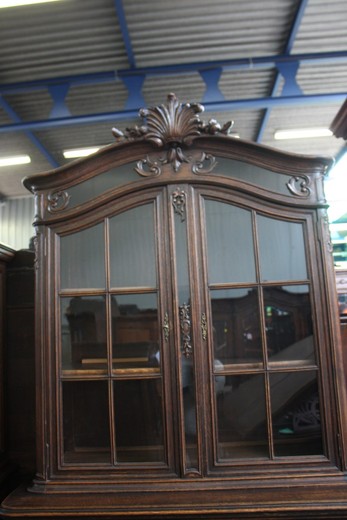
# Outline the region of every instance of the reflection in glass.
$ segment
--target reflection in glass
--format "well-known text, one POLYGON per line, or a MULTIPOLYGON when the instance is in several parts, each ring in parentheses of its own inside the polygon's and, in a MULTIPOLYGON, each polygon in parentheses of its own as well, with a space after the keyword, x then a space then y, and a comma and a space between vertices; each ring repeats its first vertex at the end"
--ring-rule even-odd
POLYGON ((210 290, 213 327, 213 340, 215 360, 224 365, 239 363, 259 363, 263 360, 259 313, 258 292, 256 289, 230 289, 226 290, 210 290))
POLYGON ((138 462, 165 462, 165 454, 163 436, 162 393, 161 379, 145 379, 141 380, 121 380, 114 382, 115 423, 116 427, 116 449, 117 461, 125 463, 138 462))
POLYGON ((129 163, 122 165, 100 174, 96 177, 87 180, 79 184, 68 189, 68 194, 70 195, 69 208, 74 207, 87 201, 95 198, 108 190, 110 190, 127 183, 139 180, 139 175, 135 172, 136 162, 132 163, 129 163))
POLYGON ((261 280, 264 281, 289 280, 303 280, 307 279, 307 273, 305 251, 303 228, 303 224, 274 219, 259 215, 257 217, 259 244, 261 280))
POLYGON ((198 466, 197 439, 195 382, 193 340, 191 328, 191 316, 188 253, 187 228, 185 222, 178 213, 175 213, 174 221, 175 229, 175 236, 177 283, 179 310, 180 327, 181 335, 180 339, 181 361, 181 376, 183 407, 185 443, 186 470, 196 470, 198 466))
POLYGON ((315 360, 314 351, 312 318, 309 291, 309 287, 306 285, 298 286, 276 286, 264 288, 263 292, 264 296, 264 304, 268 357, 270 363, 278 363, 285 362, 287 366, 291 363, 299 364, 313 364, 315 360))
POLYGON ((101 296, 84 296, 82 297, 69 297, 61 298, 61 324, 62 346, 62 365, 65 376, 69 372, 83 371, 84 374, 90 374, 103 372, 107 371, 106 321, 106 313, 105 298, 101 296))
POLYGON ((209 200, 205 201, 206 224, 208 263, 208 277, 210 283, 247 282, 254 282, 256 278, 255 269, 251 211, 228 204, 209 200))
POLYGON ((111 287, 156 287, 156 252, 154 226, 154 205, 151 203, 131 209, 111 218, 109 222, 110 238, 110 259, 111 287))
POLYGON ((313 371, 298 371, 292 372, 272 373, 270 377, 274 448, 275 456, 292 456, 315 455, 323 454, 321 423, 317 379, 317 374, 313 371))
POLYGON ((113 353, 113 368, 119 370, 123 369, 129 371, 129 369, 140 370, 147 372, 160 372, 160 361, 157 300, 157 293, 147 293, 143 294, 132 294, 112 295, 112 331, 113 353))
POLYGON ((104 224, 99 224, 95 226, 60 238, 61 275, 61 289, 74 288, 105 288, 105 263, 104 224))
POLYGON ((63 381, 63 416, 64 420, 63 424, 64 436, 64 462, 69 463, 110 463, 110 442, 109 425, 108 402, 108 386, 106 381, 63 381))
POLYGON ((217 417, 217 451, 219 460, 230 459, 265 457, 269 456, 267 436, 264 381, 263 375, 242 375, 238 376, 215 376, 215 393, 217 417))
POLYGON ((216 166, 208 175, 221 175, 240 180, 247 183, 279 193, 289 196, 290 194, 289 190, 287 186, 290 176, 267 170, 256 165, 218 156, 216 166))

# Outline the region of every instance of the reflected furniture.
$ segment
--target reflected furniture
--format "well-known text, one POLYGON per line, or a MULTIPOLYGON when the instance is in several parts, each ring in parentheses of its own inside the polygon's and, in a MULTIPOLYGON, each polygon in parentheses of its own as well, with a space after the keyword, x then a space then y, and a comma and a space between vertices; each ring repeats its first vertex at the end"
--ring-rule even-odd
POLYGON ((203 122, 200 104, 181 104, 172 93, 165 104, 141 111, 142 124, 124 131, 112 130, 117 142, 91 156, 42 175, 26 178, 25 184, 36 196, 36 410, 36 476, 28 485, 18 488, 3 501, 0 511, 4 518, 157 518, 194 519, 347 518, 346 447, 346 396, 336 299, 336 289, 323 184, 331 160, 287 154, 228 136, 231 123, 203 122))

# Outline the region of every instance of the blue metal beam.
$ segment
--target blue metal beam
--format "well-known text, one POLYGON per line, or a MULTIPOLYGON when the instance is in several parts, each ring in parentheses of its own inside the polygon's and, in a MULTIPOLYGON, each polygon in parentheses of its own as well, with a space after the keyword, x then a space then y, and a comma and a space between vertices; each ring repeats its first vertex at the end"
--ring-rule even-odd
POLYGON ((287 55, 285 54, 269 56, 242 58, 230 60, 221 60, 206 62, 200 62, 183 64, 159 66, 154 67, 138 68, 132 70, 126 69, 116 71, 118 76, 135 74, 156 75, 163 75, 167 74, 192 72, 206 69, 217 68, 223 68, 223 70, 238 70, 246 68, 265 67, 275 66, 276 63, 296 61, 311 63, 324 62, 338 62, 347 59, 347 51, 334 51, 334 52, 287 55))
POLYGON ((291 28, 284 52, 285 56, 291 54, 294 43, 300 26, 307 6, 309 0, 301 0, 300 4, 297 10, 294 21, 291 28))
POLYGON ((117 81, 117 75, 115 71, 107 71, 109 72, 82 74, 78 75, 64 76, 60 77, 14 83, 11 83, 0 85, 0 94, 12 94, 21 93, 44 90, 57 84, 68 84, 71 86, 100 84, 107 83, 111 83, 117 81))
MULTIPOLYGON (((244 109, 261 109, 278 106, 286 106, 291 105, 293 106, 313 104, 332 103, 340 104, 345 101, 347 95, 347 91, 333 94, 324 94, 291 96, 271 97, 250 99, 218 101, 204 103, 205 111, 220 111, 244 109)), ((90 114, 81 116, 73 116, 66 118, 52 119, 36 121, 16 123, 8 125, 4 125, 0 126, 0 133, 33 130, 41 130, 51 128, 80 124, 91 124, 103 122, 115 122, 121 120, 132 118, 138 118, 138 110, 123 110, 123 111, 94 114, 90 114)))
POLYGON ((347 50, 333 52, 287 55, 283 54, 279 55, 249 58, 245 58, 208 62, 201 62, 153 67, 130 69, 126 69, 115 71, 108 71, 100 73, 74 75, 26 82, 22 82, 0 85, 0 94, 12 94, 47 89, 49 85, 54 85, 60 83, 67 83, 71 86, 108 83, 121 79, 125 76, 140 75, 156 75, 179 74, 216 68, 221 68, 224 70, 239 70, 253 68, 267 68, 280 63, 298 62, 313 63, 337 63, 347 61, 347 50))
POLYGON ((66 117, 71 115, 69 110, 65 103, 65 99, 70 87, 70 85, 66 83, 62 83, 58 84, 49 86, 48 89, 53 101, 53 107, 50 113, 50 118, 66 117))
POLYGON ((214 68, 212 69, 204 70, 200 70, 199 72, 201 76, 205 83, 206 89, 202 101, 203 103, 211 101, 216 100, 220 101, 225 99, 222 93, 219 88, 218 84, 222 73, 222 68, 214 68))
POLYGON ((125 107, 125 110, 136 108, 140 107, 145 105, 144 99, 142 95, 142 87, 145 80, 145 75, 137 75, 132 77, 124 76, 122 79, 128 91, 128 96, 125 107))
MULTIPOLYGON (((30 131, 32 130, 28 129, 24 130, 25 134, 29 139, 36 147, 54 168, 58 167, 59 165, 53 157, 34 134, 30 131)), ((0 96, 0 105, 8 115, 14 122, 14 124, 24 124, 20 118, 10 105, 5 99, 0 96)))
MULTIPOLYGON (((299 87, 296 81, 296 74, 300 61, 295 62, 277 62, 276 67, 278 72, 275 79, 272 89, 271 96, 275 96, 277 94, 280 82, 280 74, 284 75, 285 81, 284 90, 281 95, 295 94, 299 92, 299 87), (298 92, 295 92, 296 88, 298 92)), ((309 0, 301 0, 300 4, 297 10, 284 51, 284 55, 289 56, 291 52, 306 8, 309 0)), ((268 107, 264 113, 257 137, 256 141, 261 142, 264 133, 270 117, 271 111, 268 107)))
POLYGON ((129 32, 123 5, 123 0, 114 0, 115 9, 117 13, 124 44, 127 53, 129 64, 131 68, 136 68, 136 62, 132 46, 129 32))

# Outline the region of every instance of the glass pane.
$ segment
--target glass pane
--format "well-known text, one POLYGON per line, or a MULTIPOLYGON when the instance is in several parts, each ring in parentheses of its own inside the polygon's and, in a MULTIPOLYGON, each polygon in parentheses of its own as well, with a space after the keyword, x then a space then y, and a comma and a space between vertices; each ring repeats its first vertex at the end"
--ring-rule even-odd
POLYGON ((317 374, 313 371, 290 372, 274 373, 270 375, 272 419, 275 456, 290 456, 319 455, 323 454, 321 423, 317 382, 317 374))
POLYGON ((161 379, 145 379, 143 380, 122 380, 114 382, 115 423, 116 435, 116 450, 118 462, 165 462, 165 455, 163 435, 162 392, 162 384, 161 379))
POLYGON ((104 224, 99 224, 95 226, 73 234, 61 237, 60 242, 61 266, 61 288, 105 288, 105 265, 104 224))
POLYGON ((175 238, 176 256, 177 286, 179 302, 179 313, 181 336, 181 377, 184 423, 186 470, 194 470, 198 468, 197 437, 196 412, 195 377, 193 357, 193 340, 191 330, 191 316, 188 253, 187 229, 186 224, 178 213, 175 213, 175 238))
POLYGON ((64 443, 64 461, 68 463, 110 463, 110 441, 109 424, 108 401, 108 386, 106 381, 66 381, 62 383, 63 387, 63 413, 64 443))
POLYGON ((105 298, 100 296, 86 296, 82 297, 67 297, 61 299, 61 324, 62 346, 62 367, 65 375, 74 374, 81 372, 85 374, 98 374, 107 372, 106 317, 106 313, 105 298))
POLYGON ((217 451, 219 460, 230 459, 265 457, 269 457, 267 434, 265 400, 264 379, 263 375, 242 375, 238 376, 215 376, 215 393, 217 416, 217 451))
POLYGON ((112 327, 113 349, 113 368, 119 371, 125 370, 128 374, 131 370, 146 372, 160 372, 160 353, 158 323, 157 297, 156 293, 149 293, 145 294, 134 294, 112 295, 112 327))
POLYGON ((309 290, 307 285, 294 286, 272 287, 264 288, 264 301, 268 357, 270 363, 280 363, 300 365, 309 365, 315 362, 312 319, 309 290))
POLYGON ((307 273, 305 251, 303 228, 302 224, 278 220, 259 215, 257 216, 259 241, 261 281, 290 280, 303 280, 307 279, 307 273))
POLYGON ((250 211, 228 204, 215 201, 206 200, 205 204, 206 218, 206 223, 208 263, 208 277, 210 283, 245 282, 254 282, 256 278, 255 272, 255 268, 251 213, 250 211))
POLYGON ((124 212, 110 219, 110 261, 111 283, 111 287, 138 287, 142 286, 151 287, 156 287, 156 254, 154 224, 154 205, 151 203, 124 212))
POLYGON ((75 186, 71 187, 67 190, 70 196, 69 207, 74 207, 98 196, 109 190, 127 183, 139 180, 139 174, 135 173, 136 162, 123 165, 105 172, 95 177, 75 186))
POLYGON ((257 289, 230 289, 228 290, 210 290, 211 299, 213 330, 213 339, 215 362, 215 369, 221 369, 226 365, 237 363, 257 363, 262 362, 263 358, 260 325, 258 295, 257 289))
POLYGON ((235 160, 225 158, 218 156, 216 167, 207 175, 221 175, 240 180, 247 183, 261 187, 288 196, 292 196, 287 186, 287 184, 291 176, 282 174, 268 170, 255 165, 235 160))

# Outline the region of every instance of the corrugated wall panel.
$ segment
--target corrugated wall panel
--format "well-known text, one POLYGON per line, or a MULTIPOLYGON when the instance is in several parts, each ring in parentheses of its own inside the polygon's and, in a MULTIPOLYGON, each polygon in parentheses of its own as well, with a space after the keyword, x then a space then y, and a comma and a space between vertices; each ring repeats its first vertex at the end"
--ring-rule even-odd
POLYGON ((30 240, 34 235, 34 229, 32 225, 34 217, 34 197, 25 197, 23 198, 19 198, 9 199, 2 203, 0 203, 0 242, 7 245, 16 250, 23 249, 28 249, 30 240))

